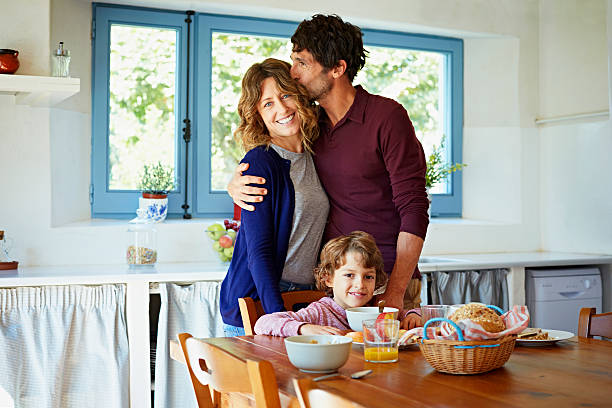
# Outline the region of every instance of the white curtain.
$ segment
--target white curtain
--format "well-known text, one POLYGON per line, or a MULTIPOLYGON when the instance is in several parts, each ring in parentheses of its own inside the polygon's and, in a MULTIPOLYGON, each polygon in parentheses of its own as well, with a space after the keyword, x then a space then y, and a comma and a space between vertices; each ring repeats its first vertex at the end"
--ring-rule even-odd
POLYGON ((177 340, 177 333, 187 332, 198 338, 215 337, 223 337, 223 325, 219 309, 219 301, 221 282, 196 282, 186 286, 180 286, 172 283, 160 284, 160 290, 161 304, 158 327, 156 355, 154 404, 155 408, 198 408, 188 371, 185 365, 171 359, 169 353, 169 340, 177 340))
POLYGON ((25 287, 0 289, 0 387, 10 393, 16 408, 129 407, 129 377, 128 342, 125 318, 125 285, 111 285, 89 286, 70 285, 66 286, 25 287))
POLYGON ((445 272, 437 271, 431 273, 431 292, 432 304, 444 304, 448 305, 459 304, 463 304, 471 302, 479 302, 500 307, 505 311, 508 310, 508 289, 506 277, 509 269, 493 269, 489 270, 478 270, 456 271, 445 272))

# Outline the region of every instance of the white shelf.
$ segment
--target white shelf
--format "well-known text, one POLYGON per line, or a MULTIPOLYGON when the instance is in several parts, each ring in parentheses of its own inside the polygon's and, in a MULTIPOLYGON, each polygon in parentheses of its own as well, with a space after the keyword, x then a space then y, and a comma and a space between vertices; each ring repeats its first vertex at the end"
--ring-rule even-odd
POLYGON ((50 107, 75 94, 80 91, 80 78, 66 78, 39 76, 17 75, 0 74, 0 94, 15 95, 15 104, 39 107, 50 107))

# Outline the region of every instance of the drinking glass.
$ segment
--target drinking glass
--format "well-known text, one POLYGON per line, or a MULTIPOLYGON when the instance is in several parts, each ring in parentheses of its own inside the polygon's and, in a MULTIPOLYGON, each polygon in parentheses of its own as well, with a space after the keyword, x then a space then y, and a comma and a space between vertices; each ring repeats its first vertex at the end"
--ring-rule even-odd
POLYGON ((392 319, 377 319, 373 320, 363 320, 364 355, 365 361, 377 363, 386 363, 398 361, 398 344, 400 321, 392 319))
MULTIPOLYGON (((437 318, 438 317, 443 318, 447 317, 448 307, 447 305, 421 305, 421 319, 423 327, 427 321, 433 318, 437 318)), ((438 321, 439 322, 434 322, 429 325, 429 327, 436 327, 440 326, 442 322, 438 321)))

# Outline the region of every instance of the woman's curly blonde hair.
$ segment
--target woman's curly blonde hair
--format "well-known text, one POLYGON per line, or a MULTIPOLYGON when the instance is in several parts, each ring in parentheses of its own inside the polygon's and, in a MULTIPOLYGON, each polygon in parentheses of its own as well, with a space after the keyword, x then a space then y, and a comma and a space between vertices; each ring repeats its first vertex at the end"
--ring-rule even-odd
POLYGON ((362 266, 366 268, 374 268, 376 272, 375 290, 383 286, 387 283, 387 275, 384 270, 384 264, 382 256, 377 246, 373 237, 368 233, 361 231, 355 231, 347 235, 335 238, 327 242, 323 248, 320 257, 320 263, 314 271, 315 282, 318 289, 326 291, 328 296, 332 296, 333 292, 333 288, 327 287, 326 281, 333 278, 335 270, 341 268, 346 262, 346 253, 353 252, 361 255, 362 266))
POLYGON ((238 106, 238 112, 240 119, 240 123, 234 134, 235 139, 242 144, 244 150, 248 151, 257 146, 270 144, 271 137, 257 109, 262 93, 262 84, 265 79, 270 77, 274 79, 280 91, 293 97, 297 106, 297 112, 301 120, 302 143, 307 151, 312 152, 312 144, 319 135, 318 122, 318 110, 310 101, 306 89, 301 85, 291 78, 290 71, 291 66, 287 62, 272 58, 269 58, 260 63, 253 64, 247 71, 242 81, 242 91, 238 106))

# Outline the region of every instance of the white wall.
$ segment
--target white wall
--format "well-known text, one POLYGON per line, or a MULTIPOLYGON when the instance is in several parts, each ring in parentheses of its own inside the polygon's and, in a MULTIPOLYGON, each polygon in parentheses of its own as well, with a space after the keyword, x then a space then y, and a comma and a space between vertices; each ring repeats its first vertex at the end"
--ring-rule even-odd
MULTIPOLYGON (((541 166, 539 131, 533 124, 540 110, 540 2, 533 0, 484 2, 477 0, 350 1, 340 0, 333 3, 317 0, 306 3, 285 3, 280 9, 273 0, 241 0, 223 4, 204 1, 173 1, 173 8, 300 20, 316 12, 335 13, 363 27, 434 33, 457 36, 465 39, 465 100, 464 161, 470 165, 464 172, 464 220, 435 220, 430 226, 424 250, 425 254, 539 250, 546 241, 546 249, 561 249, 565 247, 540 239, 540 202, 549 204, 550 199, 539 182, 546 183, 548 171, 541 166)), ((7 200, 0 200, 0 228, 15 238, 19 246, 16 256, 23 264, 62 264, 123 263, 125 222, 89 221, 88 187, 90 175, 90 32, 91 6, 89 0, 38 0, 42 13, 29 14, 22 5, 6 6, 0 19, 0 36, 16 43, 22 34, 4 29, 3 21, 21 21, 34 31, 46 26, 48 49, 61 39, 72 52, 73 75, 81 78, 81 93, 52 109, 31 108, 12 105, 11 97, 0 98, 0 118, 13 131, 3 135, 2 144, 19 148, 17 155, 0 148, 0 172, 7 200)), ((202 230, 209 220, 176 221, 160 224, 160 262, 200 261, 214 255, 202 230)), ((602 170, 605 162, 603 145, 596 145, 593 163, 602 170)), ((585 252, 612 252, 584 241, 579 250, 585 252)), ((48 53, 44 57, 40 51, 32 64, 48 70, 48 53)), ((151 0, 130 2, 168 8, 169 2, 151 0)), ((25 44, 25 48, 40 48, 39 39, 25 44)), ((18 71, 29 75, 35 71, 18 71)), ((551 195, 565 193, 552 190, 551 195)))
POLYGON ((540 0, 540 101, 539 114, 543 117, 551 117, 604 110, 608 110, 608 62, 606 26, 607 8, 607 0, 540 0))
POLYGON ((31 75, 49 75, 50 71, 49 63, 50 51, 48 47, 50 23, 49 19, 50 7, 49 0, 31 0, 23 2, 2 1, 0 16, 0 47, 19 51, 20 68, 17 73, 31 75))
MULTIPOLYGON (((612 151, 612 125, 609 115, 598 120, 561 122, 542 126, 540 130, 541 215, 542 248, 549 250, 602 253, 612 253, 612 165, 609 158, 612 151)), ((565 0, 562 8, 556 0, 542 0, 540 8, 541 20, 546 23, 540 25, 540 78, 541 114, 550 117, 608 110, 612 93, 609 69, 612 43, 612 0, 573 1, 565 0), (567 45, 560 50, 559 44, 567 45)))

